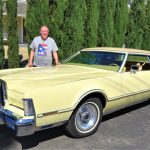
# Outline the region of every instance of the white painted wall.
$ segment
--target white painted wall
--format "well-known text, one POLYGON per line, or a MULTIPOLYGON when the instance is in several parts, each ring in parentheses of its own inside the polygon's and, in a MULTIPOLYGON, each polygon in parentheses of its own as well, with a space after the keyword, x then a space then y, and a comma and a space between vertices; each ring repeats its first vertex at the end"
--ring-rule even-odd
POLYGON ((23 18, 22 17, 18 17, 17 20, 18 23, 17 28, 18 32, 19 42, 20 44, 23 43, 23 18))

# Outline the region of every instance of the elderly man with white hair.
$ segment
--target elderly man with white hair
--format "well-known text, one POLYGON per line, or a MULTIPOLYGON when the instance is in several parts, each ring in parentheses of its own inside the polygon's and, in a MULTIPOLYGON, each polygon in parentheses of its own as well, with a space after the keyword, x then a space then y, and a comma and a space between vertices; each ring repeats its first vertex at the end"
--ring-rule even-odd
POLYGON ((58 55, 57 52, 58 48, 53 38, 49 37, 48 38, 49 32, 49 28, 47 26, 43 25, 40 29, 40 36, 35 37, 32 42, 30 46, 31 50, 30 56, 29 59, 29 67, 38 67, 51 66, 52 64, 52 56, 54 57, 55 65, 59 65, 58 55))

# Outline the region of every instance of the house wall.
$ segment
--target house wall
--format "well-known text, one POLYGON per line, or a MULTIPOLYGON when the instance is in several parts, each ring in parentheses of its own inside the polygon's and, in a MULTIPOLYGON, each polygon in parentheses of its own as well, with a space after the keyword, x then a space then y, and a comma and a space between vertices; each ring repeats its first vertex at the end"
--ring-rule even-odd
POLYGON ((3 21, 2 19, 3 25, 3 40, 6 41, 7 41, 8 34, 7 33, 7 20, 6 16, 3 16, 3 21))
POLYGON ((19 40, 19 43, 24 43, 24 39, 22 38, 24 38, 23 33, 23 17, 17 17, 17 21, 18 23, 17 28, 19 40))
MULTIPOLYGON (((18 41, 20 44, 24 43, 24 38, 23 31, 24 27, 23 20, 25 18, 21 17, 17 17, 17 27, 18 37, 18 41)), ((7 18, 5 15, 3 18, 3 38, 4 42, 7 42, 8 35, 7 28, 7 18)))

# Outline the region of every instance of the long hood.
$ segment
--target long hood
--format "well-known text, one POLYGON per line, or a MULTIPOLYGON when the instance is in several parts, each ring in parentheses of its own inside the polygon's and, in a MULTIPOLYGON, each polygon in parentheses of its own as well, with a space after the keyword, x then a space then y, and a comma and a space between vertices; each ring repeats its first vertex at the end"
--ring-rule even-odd
POLYGON ((22 93, 26 92, 24 91, 32 90, 38 87, 52 86, 54 85, 67 83, 76 81, 81 80, 89 79, 92 78, 101 77, 113 74, 115 72, 111 71, 104 70, 88 67, 79 66, 71 65, 62 65, 57 67, 53 67, 33 68, 28 68, 16 69, 12 69, 4 70, 0 71, 0 78, 5 81, 7 82, 8 91, 9 90, 17 91, 22 93))

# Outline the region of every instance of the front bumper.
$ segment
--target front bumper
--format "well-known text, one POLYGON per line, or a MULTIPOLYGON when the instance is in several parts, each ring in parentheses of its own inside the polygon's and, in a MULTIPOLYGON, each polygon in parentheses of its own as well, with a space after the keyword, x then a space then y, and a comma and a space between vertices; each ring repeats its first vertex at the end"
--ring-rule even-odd
POLYGON ((16 116, 12 114, 14 113, 9 110, 5 109, 4 108, 0 106, 0 124, 4 124, 15 132, 16 136, 25 136, 33 134, 35 131, 35 122, 34 117, 29 119, 24 118, 20 117, 16 117, 16 116))

